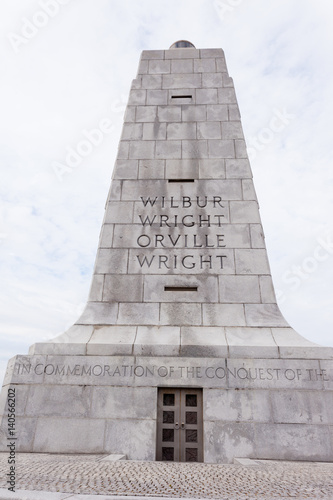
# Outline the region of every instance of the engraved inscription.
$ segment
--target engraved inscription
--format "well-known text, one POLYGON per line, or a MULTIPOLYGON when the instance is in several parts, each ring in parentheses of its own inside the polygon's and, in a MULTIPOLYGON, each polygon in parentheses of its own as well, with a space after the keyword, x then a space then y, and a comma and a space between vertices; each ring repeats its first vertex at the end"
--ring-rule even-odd
MULTIPOLYGON (((15 363, 14 374, 23 377, 33 375, 44 377, 45 382, 50 376, 63 378, 73 377, 104 377, 116 379, 125 378, 171 379, 200 380, 206 380, 247 381, 267 381, 273 384, 277 381, 291 382, 300 381, 316 382, 320 381, 327 382, 332 381, 328 371, 324 369, 302 368, 255 367, 238 366, 230 368, 226 367, 223 359, 220 366, 201 366, 149 365, 140 365, 78 364, 41 363, 33 364, 15 363)), ((195 401, 190 399, 186 402, 186 406, 195 406, 195 401)), ((171 398, 167 405, 172 406, 171 398)))
POLYGON ((170 199, 163 197, 140 197, 142 210, 137 213, 136 223, 142 227, 142 233, 136 236, 136 246, 142 250, 170 248, 175 249, 202 249, 202 254, 195 254, 190 251, 180 254, 176 252, 172 254, 150 253, 149 255, 143 252, 136 254, 136 263, 140 270, 148 270, 152 267, 159 270, 177 270, 184 272, 194 269, 199 272, 210 270, 224 270, 224 262, 228 255, 222 254, 210 253, 208 249, 226 249, 225 235, 223 231, 226 209, 221 196, 207 196, 198 196, 193 199, 185 195, 178 201, 172 195, 170 199))

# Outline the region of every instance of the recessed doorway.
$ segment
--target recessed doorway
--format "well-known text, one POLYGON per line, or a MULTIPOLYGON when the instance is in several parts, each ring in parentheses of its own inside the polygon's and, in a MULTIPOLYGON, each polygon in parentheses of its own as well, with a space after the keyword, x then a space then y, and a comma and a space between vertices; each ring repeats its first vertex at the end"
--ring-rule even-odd
POLYGON ((160 388, 158 394, 157 425, 157 461, 185 462, 203 462, 203 430, 202 407, 202 389, 164 388, 160 388))

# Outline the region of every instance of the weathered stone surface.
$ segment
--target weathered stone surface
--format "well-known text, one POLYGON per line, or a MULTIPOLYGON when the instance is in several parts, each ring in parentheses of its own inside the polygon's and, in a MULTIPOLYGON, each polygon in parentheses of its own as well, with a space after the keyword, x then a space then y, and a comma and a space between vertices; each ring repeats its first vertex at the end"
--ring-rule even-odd
POLYGON ((162 325, 198 325, 202 324, 201 304, 181 303, 162 303, 161 306, 160 320, 162 325))
POLYGON ((330 461, 332 455, 330 450, 331 446, 329 429, 325 426, 319 425, 300 425, 294 424, 268 424, 260 426, 255 425, 255 438, 256 444, 255 457, 266 459, 271 459, 278 454, 281 459, 298 460, 300 456, 304 457, 303 460, 320 461, 330 461))
POLYGON ((205 428, 206 436, 204 452, 205 454, 205 461, 208 463, 230 463, 234 456, 249 457, 256 456, 255 454, 254 423, 248 423, 247 424, 241 423, 236 424, 229 422, 213 422, 207 421, 205 428))
POLYGON ((268 328, 246 328, 226 327, 226 336, 229 347, 229 353, 230 357, 240 358, 268 358, 270 359, 278 357, 278 348, 275 342, 270 329, 268 328))
POLYGON ((101 233, 100 238, 99 244, 100 248, 111 248, 112 246, 113 240, 114 224, 106 224, 106 222, 103 226, 101 233))
MULTIPOLYGON (((165 176, 165 160, 139 160, 139 179, 163 179, 165 176)), ((161 131, 163 127, 158 126, 157 128, 161 131)), ((165 135, 166 133, 166 126, 165 129, 165 135)), ((149 128, 147 132, 149 134, 149 128)), ((158 131, 157 134, 161 134, 158 131)), ((146 125, 151 125, 150 123, 146 125)), ((144 131, 145 134, 145 128, 144 131)), ((164 124, 159 124, 162 125, 164 124)))
POLYGON ((207 105, 207 121, 216 121, 223 122, 228 121, 228 106, 226 105, 207 105))
POLYGON ((156 141, 156 157, 159 158, 167 159, 169 158, 173 159, 177 158, 181 158, 182 156, 181 149, 182 151, 181 141, 179 140, 172 140, 168 141, 156 141))
POLYGON ((220 122, 201 122, 203 123, 198 123, 197 128, 198 139, 221 139, 221 126, 220 122))
POLYGON ((133 352, 133 347, 137 330, 137 326, 102 326, 104 327, 95 328, 87 347, 87 355, 99 355, 103 356, 108 355, 117 356, 121 356, 131 355, 133 352))
MULTIPOLYGON (((16 426, 17 434, 16 432, 17 442, 19 444, 16 448, 23 452, 31 452, 33 449, 33 444, 36 426, 38 418, 33 417, 32 418, 26 417, 16 417, 16 426)), ((8 448, 7 429, 2 428, 0 431, 0 449, 6 452, 8 458, 8 448)))
POLYGON ((202 59, 194 59, 194 72, 207 73, 212 73, 216 71, 216 65, 215 58, 210 59, 206 58, 202 59))
POLYGON ((195 139, 196 137, 196 124, 194 123, 188 122, 190 123, 169 123, 167 126, 167 139, 169 140, 182 139, 195 139))
POLYGON ((112 452, 117 449, 117 453, 125 454, 128 457, 132 457, 133 460, 155 460, 155 446, 156 422, 154 419, 140 420, 135 419, 129 420, 116 420, 108 419, 106 423, 105 445, 104 448, 106 452, 112 452), (134 440, 132 437, 136 436, 134 440))
POLYGON ((191 58, 191 59, 200 57, 200 53, 199 49, 189 48, 179 48, 175 49, 165 50, 165 59, 187 59, 191 58))
POLYGON ((166 90, 147 90, 147 105, 166 105, 168 102, 168 94, 166 90))
POLYGON ((230 204, 230 209, 231 223, 235 224, 242 223, 260 223, 260 218, 259 214, 258 205, 256 201, 232 201, 230 204))
POLYGON ((167 326, 165 327, 146 327, 140 326, 139 325, 134 347, 134 355, 151 356, 157 356, 166 355, 171 356, 179 354, 180 336, 180 328, 167 326))
POLYGON ((95 273, 100 274, 111 274, 109 273, 117 274, 121 274, 126 273, 127 269, 127 252, 123 250, 112 250, 112 252, 106 249, 100 249, 98 253, 97 261, 96 262, 95 273))
POLYGON ((96 325, 111 324, 115 324, 117 318, 118 304, 111 304, 95 302, 89 302, 86 307, 83 313, 77 321, 77 325, 96 325))
POLYGON ((130 91, 129 102, 128 100, 129 105, 145 105, 146 103, 146 97, 147 93, 146 90, 132 90, 130 91))
POLYGON ((272 420, 271 395, 270 391, 266 390, 238 391, 231 390, 209 389, 206 393, 204 404, 204 415, 208 421, 237 422, 237 421, 250 422, 269 422, 272 420))
POLYGON ((209 157, 212 158, 235 158, 235 154, 234 143, 232 140, 209 140, 208 145, 209 157))
POLYGON ((141 122, 154 122, 157 112, 157 106, 151 106, 137 106, 136 109, 136 121, 140 123, 141 122))
POLYGON ((105 280, 103 291, 103 301, 110 302, 141 302, 143 298, 143 282, 142 277, 138 276, 130 275, 106 275, 105 280))
POLYGON ((128 224, 133 222, 133 209, 134 205, 133 202, 115 201, 110 201, 107 206, 104 223, 109 224, 119 223, 119 219, 123 221, 123 223, 128 224))
MULTIPOLYGON (((257 249, 250 250, 246 249, 235 249, 236 274, 270 274, 269 267, 266 252, 265 250, 257 249)), ((244 220, 241 221, 244 222, 244 220)))
POLYGON ((143 50, 141 56, 141 60, 153 60, 158 59, 163 60, 165 57, 165 53, 169 51, 159 50, 143 50))
MULTIPOLYGON (((175 60, 171 60, 171 72, 174 73, 193 73, 193 59, 173 59, 175 60)), ((195 63, 196 59, 195 61, 194 59, 194 65, 195 63)))
POLYGON ((166 164, 165 177, 168 179, 187 179, 189 178, 198 179, 199 175, 199 170, 200 160, 195 160, 184 159, 180 160, 166 160, 166 164))
POLYGON ((181 327, 181 355, 192 357, 201 356, 213 356, 226 357, 228 354, 228 348, 226 340, 224 328, 205 327, 205 328, 196 327, 190 326, 192 327, 181 327))
POLYGON ((37 385, 30 388, 29 397, 25 409, 25 415, 33 417, 60 417, 64 415, 70 418, 86 418, 91 417, 90 411, 92 392, 92 388, 85 386, 57 386, 37 385))
POLYGON ((182 121, 185 122, 201 122, 201 121, 205 122, 206 120, 206 106, 202 105, 198 105, 194 106, 182 106, 182 121))
POLYGON ((171 65, 169 60, 149 60, 149 74, 163 74, 170 73, 170 71, 171 65))
POLYGON ((249 161, 245 159, 227 159, 226 162, 226 174, 227 178, 241 178, 243 179, 248 177, 252 178, 252 174, 250 166, 249 161))
POLYGON ((142 75, 142 87, 148 89, 161 89, 162 85, 162 76, 160 75, 142 75))
POLYGON ((202 85, 205 89, 205 87, 209 88, 213 87, 214 88, 222 87, 222 73, 203 73, 202 78, 202 85))
POLYGON ((223 159, 200 159, 199 162, 199 171, 201 179, 224 179, 226 175, 225 174, 225 167, 223 159))
MULTIPOLYGON (((138 140, 142 139, 142 130, 143 126, 142 123, 127 123, 125 122, 123 126, 122 135, 122 140, 138 140)), ((122 166, 124 167, 127 166, 130 170, 131 164, 132 163, 136 163, 138 162, 134 160, 133 162, 122 162, 122 166)), ((123 174, 126 174, 126 168, 123 168, 123 174)), ((121 174, 120 173, 120 178, 122 178, 121 174)))
POLYGON ((287 327, 289 326, 278 307, 276 304, 245 304, 245 310, 246 320, 247 326, 257 326, 280 327, 287 327))
POLYGON ((211 326, 246 326, 244 308, 242 304, 228 304, 203 304, 203 320, 204 324, 211 326))
POLYGON ((217 89, 196 89, 196 103, 200 105, 201 104, 217 104, 218 102, 218 98, 217 89))
POLYGON ((296 392, 283 390, 285 391, 272 391, 270 395, 273 419, 274 423, 305 424, 316 424, 321 425, 330 423, 330 414, 333 403, 333 392, 315 391, 317 392, 303 391, 296 392))
POLYGON ((36 427, 35 436, 33 447, 33 451, 38 453, 57 453, 60 449, 64 453, 85 453, 88 448, 91 453, 101 453, 105 450, 103 445, 106 421, 99 419, 86 419, 55 417, 38 419, 36 427))
POLYGON ((228 303, 256 303, 260 302, 259 280, 257 276, 220 276, 219 281, 220 301, 228 303))
POLYGON ((187 88, 196 89, 201 87, 201 74, 173 74, 171 75, 163 75, 162 84, 162 89, 172 89, 187 88))
POLYGON ((260 276, 259 279, 260 286, 261 302, 264 303, 276 303, 276 298, 275 294, 272 280, 271 276, 260 276))
MULTIPOLYGON (((166 123, 161 123, 158 121, 153 122, 155 123, 144 123, 143 126, 143 139, 146 140, 165 140, 166 138, 166 123)), ((151 178, 151 176, 147 176, 147 178, 151 178)), ((159 160, 162 161, 164 160, 159 160)))
POLYGON ((156 396, 156 388, 144 387, 105 387, 97 387, 89 388, 92 390, 91 409, 91 417, 110 419, 156 419, 156 406, 155 402, 156 396))
POLYGON ((159 308, 158 304, 154 304, 144 303, 119 303, 119 313, 117 323, 118 324, 139 325, 137 324, 149 325, 153 325, 158 324, 159 320, 159 308))

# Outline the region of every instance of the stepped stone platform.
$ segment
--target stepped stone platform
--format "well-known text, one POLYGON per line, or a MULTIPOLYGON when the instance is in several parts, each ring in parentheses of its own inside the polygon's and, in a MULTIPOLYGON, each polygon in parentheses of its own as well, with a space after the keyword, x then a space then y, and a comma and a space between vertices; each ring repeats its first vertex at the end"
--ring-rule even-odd
POLYGON ((0 449, 5 451, 8 440, 8 394, 15 395, 17 427, 17 450, 21 452, 125 455, 132 460, 222 463, 232 463, 236 457, 263 460, 333 461, 333 350, 307 341, 288 324, 277 304, 266 251, 264 235, 233 82, 229 75, 223 49, 197 49, 187 41, 166 50, 143 51, 137 75, 132 85, 104 217, 88 303, 82 315, 68 331, 49 342, 33 344, 28 355, 18 355, 9 362, 0 401, 2 420, 0 449))

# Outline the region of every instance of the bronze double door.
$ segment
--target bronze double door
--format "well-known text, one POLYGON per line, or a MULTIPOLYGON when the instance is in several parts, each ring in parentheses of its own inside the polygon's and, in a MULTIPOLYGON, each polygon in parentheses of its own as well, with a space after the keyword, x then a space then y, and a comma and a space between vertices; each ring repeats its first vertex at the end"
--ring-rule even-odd
POLYGON ((158 394, 157 435, 157 461, 163 461, 186 462, 203 462, 203 430, 202 407, 202 389, 164 388, 160 388, 158 394))

